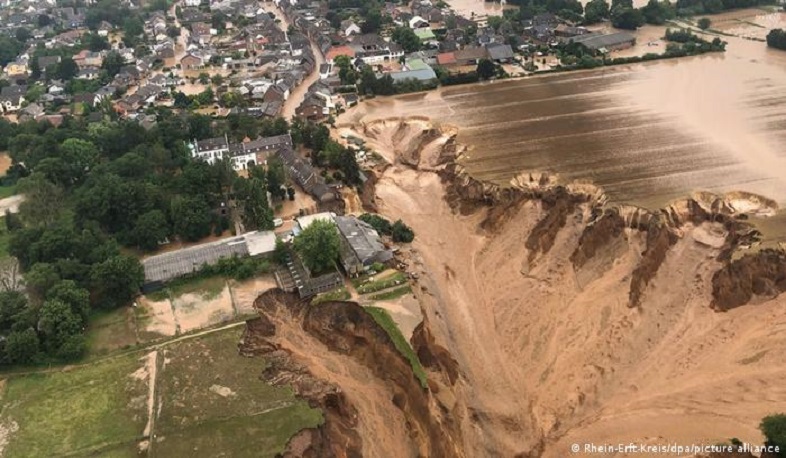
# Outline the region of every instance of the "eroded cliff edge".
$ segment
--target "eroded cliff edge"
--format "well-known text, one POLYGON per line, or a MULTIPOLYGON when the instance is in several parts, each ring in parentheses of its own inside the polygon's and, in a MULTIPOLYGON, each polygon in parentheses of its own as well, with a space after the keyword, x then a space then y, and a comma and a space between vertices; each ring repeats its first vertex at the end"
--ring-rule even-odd
POLYGON ((412 390, 413 376, 403 378, 404 368, 369 324, 348 305, 332 304, 317 316, 301 305, 259 307, 262 316, 275 324, 275 332, 265 340, 273 351, 304 370, 267 371, 269 379, 292 383, 305 371, 315 380, 304 386, 330 386, 325 397, 294 387, 328 412, 322 429, 305 433, 291 442, 291 455, 324 456, 334 444, 364 456, 555 456, 566 456, 570 444, 580 441, 721 441, 736 436, 757 443, 759 418, 773 411, 786 410, 786 390, 777 381, 786 375, 785 338, 772 330, 786 325, 786 314, 779 294, 784 288, 783 252, 766 249, 738 257, 736 249, 753 246, 760 235, 745 216, 771 210, 775 205, 762 197, 738 193, 721 196, 699 193, 657 211, 608 203, 603 191, 587 183, 562 184, 550 173, 523 173, 505 187, 474 180, 459 163, 462 152, 454 131, 438 129, 421 119, 393 119, 347 127, 387 160, 364 191, 363 204, 395 219, 404 218, 418 236, 403 260, 418 279, 413 286, 425 318, 411 341, 421 361, 429 370, 429 389, 412 390), (728 399, 745 399, 745 403, 729 403, 728 399))

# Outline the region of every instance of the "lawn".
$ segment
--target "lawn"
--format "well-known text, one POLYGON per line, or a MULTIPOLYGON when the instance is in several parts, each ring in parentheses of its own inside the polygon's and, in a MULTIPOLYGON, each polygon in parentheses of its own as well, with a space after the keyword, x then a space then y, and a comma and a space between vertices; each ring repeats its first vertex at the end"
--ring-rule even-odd
POLYGON ((167 437, 164 441, 154 444, 154 455, 159 456, 187 456, 195 451, 198 456, 272 456, 282 451, 291 436, 303 429, 321 424, 322 416, 320 411, 309 407, 305 401, 296 399, 289 388, 271 386, 258 379, 266 364, 262 358, 244 358, 238 354, 237 345, 243 329, 233 328, 171 345, 166 348, 163 355, 168 362, 159 373, 157 388, 162 403, 155 429, 156 435, 167 437))
POLYGON ((16 194, 16 185, 13 185, 9 186, 0 186, 0 199, 6 198, 16 194))
POLYGON ((148 388, 146 380, 137 380, 130 375, 143 365, 138 354, 111 359, 65 372, 14 377, 7 381, 2 398, 2 411, 0 415, 0 424, 7 426, 13 423, 18 424, 18 431, 12 433, 4 457, 80 456, 92 455, 107 456, 133 456, 138 438, 142 435, 147 418, 145 401, 148 388))
POLYGON ((398 327, 390 316, 387 311, 381 308, 369 306, 364 308, 388 334, 399 352, 410 362, 414 373, 424 388, 427 386, 426 375, 425 371, 411 346, 404 337, 398 327))
POLYGON ((89 318, 86 333, 87 347, 89 356, 100 356, 122 348, 129 348, 137 344, 135 319, 134 315, 135 309, 124 307, 114 310, 94 311, 89 318))
POLYGON ((383 301, 396 299, 401 297, 412 292, 411 287, 408 285, 395 288, 385 291, 381 293, 370 296, 370 299, 383 301))
POLYGON ((351 296, 344 286, 331 291, 320 294, 314 297, 311 302, 311 305, 316 305, 320 303, 331 301, 344 301, 350 299, 351 296))
POLYGON ((167 299, 174 299, 185 294, 194 293, 201 293, 206 300, 214 298, 220 294, 226 283, 226 278, 219 276, 211 277, 198 277, 177 279, 167 284, 165 288, 147 295, 152 301, 159 301, 167 299))
POLYGON ((369 277, 360 281, 355 285, 358 293, 363 294, 371 293, 396 286, 400 285, 407 282, 407 276, 402 272, 397 271, 394 273, 380 278, 377 276, 369 277), (375 278, 372 281, 371 278, 375 278))

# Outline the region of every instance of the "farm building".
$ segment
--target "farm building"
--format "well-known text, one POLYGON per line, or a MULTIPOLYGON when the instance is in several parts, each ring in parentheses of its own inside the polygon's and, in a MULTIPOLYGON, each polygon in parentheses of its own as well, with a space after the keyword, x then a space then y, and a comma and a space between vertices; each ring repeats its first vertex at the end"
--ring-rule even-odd
POLYGON ((335 216, 334 220, 341 236, 341 263, 348 275, 358 275, 375 263, 384 263, 393 258, 393 253, 384 246, 377 232, 369 225, 360 219, 349 216, 335 216))
POLYGON ((609 34, 591 33, 572 38, 571 41, 575 43, 581 43, 589 49, 594 51, 598 51, 603 53, 618 50, 630 48, 635 44, 636 40, 635 36, 631 33, 627 32, 618 32, 609 34))
POLYGON ((262 256, 271 253, 275 250, 276 235, 270 231, 254 231, 243 235, 194 246, 153 256, 142 260, 145 276, 143 291, 148 292, 161 288, 168 281, 199 271, 203 266, 216 264, 220 259, 236 256, 262 256))

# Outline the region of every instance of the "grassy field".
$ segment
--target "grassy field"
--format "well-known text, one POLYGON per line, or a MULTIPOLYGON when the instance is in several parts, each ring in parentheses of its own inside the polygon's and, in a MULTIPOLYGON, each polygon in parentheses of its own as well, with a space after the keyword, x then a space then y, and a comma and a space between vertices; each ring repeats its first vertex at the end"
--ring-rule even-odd
POLYGON ((104 355, 116 350, 129 348, 137 344, 136 329, 134 313, 134 309, 125 307, 120 309, 94 312, 90 317, 85 335, 87 341, 88 357, 104 355))
POLYGON ((173 299, 185 294, 194 293, 201 293, 205 299, 210 299, 219 295, 226 284, 226 278, 219 276, 205 277, 185 278, 172 281, 165 288, 147 295, 151 300, 158 301, 166 299, 173 299))
POLYGON ((366 278, 355 284, 358 293, 363 294, 371 293, 396 286, 407 282, 407 278, 405 274, 398 271, 390 275, 387 275, 381 278, 377 277, 370 277, 375 279, 366 278))
POLYGON ((383 301, 396 299, 401 297, 412 292, 410 285, 406 285, 400 287, 388 290, 381 293, 370 296, 370 299, 375 300, 379 300, 383 301))
POLYGON ((2 411, 0 415, 0 423, 6 428, 15 423, 19 430, 10 435, 10 440, 3 456, 8 457, 33 457, 74 455, 83 456, 95 454, 101 456, 136 456, 136 443, 144 428, 147 419, 145 401, 148 388, 145 380, 138 380, 130 376, 143 364, 138 359, 140 355, 136 354, 104 361, 69 371, 18 377, 7 380, 2 399, 2 411))
MULTIPOLYGON (((265 365, 264 359, 241 357, 236 350, 243 327, 238 327, 175 342, 160 348, 158 354, 153 411, 158 413, 152 425, 152 433, 156 438, 149 450, 152 457, 210 456, 253 457, 272 457, 281 452, 290 438, 302 429, 317 426, 323 422, 322 413, 295 397, 290 388, 272 387, 258 378, 265 365)), ((0 440, 0 456, 9 457, 88 456, 111 457, 136 457, 148 419, 149 386, 147 377, 138 377, 146 351, 140 351, 57 372, 14 377, 0 383, 0 437, 8 435, 9 441, 4 451, 0 440)), ((108 315, 93 318, 112 323, 108 315)))
POLYGON ((410 363, 414 373, 424 388, 427 386, 426 373, 412 348, 402 334, 398 327, 390 316, 387 311, 381 308, 369 306, 364 308, 388 334, 391 338, 395 346, 404 356, 410 363))
POLYGON ((16 194, 16 185, 11 185, 13 186, 0 186, 0 199, 6 198, 16 194))
POLYGON ((167 437, 164 441, 155 443, 153 449, 155 456, 186 456, 195 452, 200 456, 273 456, 283 450, 289 438, 302 429, 319 425, 322 421, 321 411, 310 408, 304 401, 296 399, 290 389, 271 386, 258 379, 265 365, 262 359, 240 357, 236 350, 242 328, 236 328, 177 343, 164 349, 163 356, 168 362, 159 374, 157 387, 158 397, 162 402, 155 429, 157 435, 167 437))
POLYGON ((311 304, 314 305, 325 302, 332 301, 344 301, 350 299, 351 296, 344 286, 337 289, 329 292, 320 294, 316 296, 312 299, 311 304))

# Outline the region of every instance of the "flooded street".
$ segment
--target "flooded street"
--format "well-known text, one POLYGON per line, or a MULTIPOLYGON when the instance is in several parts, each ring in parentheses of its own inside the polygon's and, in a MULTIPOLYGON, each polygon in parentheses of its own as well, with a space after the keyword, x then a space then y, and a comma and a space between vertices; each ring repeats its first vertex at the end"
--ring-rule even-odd
POLYGON ((562 181, 589 180, 603 187, 613 201, 656 207, 699 190, 718 192, 738 190, 762 194, 786 205, 786 53, 767 49, 765 43, 729 38, 728 52, 698 57, 476 85, 444 88, 440 91, 368 101, 345 115, 343 121, 378 119, 393 116, 423 116, 459 128, 458 140, 471 148, 464 164, 478 177, 504 184, 521 171, 534 170, 558 173, 562 181))

